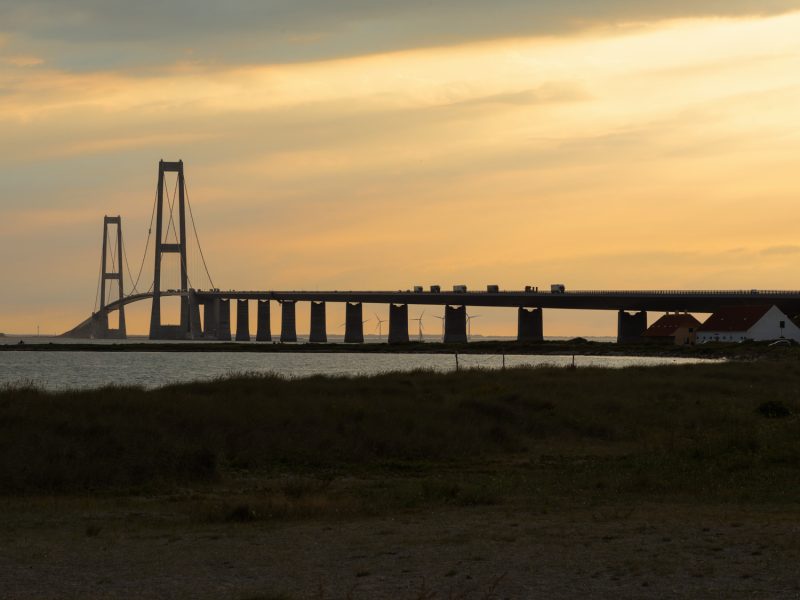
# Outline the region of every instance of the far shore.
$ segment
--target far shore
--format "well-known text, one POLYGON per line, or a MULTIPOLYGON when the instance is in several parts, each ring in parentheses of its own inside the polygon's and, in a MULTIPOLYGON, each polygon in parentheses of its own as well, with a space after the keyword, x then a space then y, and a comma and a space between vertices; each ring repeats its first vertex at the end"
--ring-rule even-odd
POLYGON ((200 341, 188 342, 150 342, 133 340, 104 343, 78 341, 61 343, 46 342, 38 343, 25 342, 0 344, 0 351, 35 351, 58 352, 73 351, 96 352, 214 352, 271 353, 380 353, 403 354, 482 354, 578 356, 630 356, 753 360, 786 357, 800 355, 800 345, 775 346, 768 342, 722 343, 683 346, 660 344, 620 344, 609 342, 598 342, 577 338, 572 340, 558 340, 538 342, 495 341, 476 341, 465 344, 448 344, 436 342, 413 342, 402 344, 372 343, 355 344, 335 343, 227 342, 200 341))

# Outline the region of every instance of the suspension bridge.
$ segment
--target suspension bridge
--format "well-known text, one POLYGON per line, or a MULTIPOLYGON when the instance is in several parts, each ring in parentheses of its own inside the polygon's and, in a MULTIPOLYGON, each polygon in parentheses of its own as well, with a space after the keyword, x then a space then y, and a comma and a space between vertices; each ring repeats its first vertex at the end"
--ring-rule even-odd
POLYGON ((310 310, 309 343, 327 343, 326 304, 336 302, 345 304, 345 343, 364 343, 363 304, 383 304, 389 307, 388 343, 409 342, 409 305, 439 306, 444 308, 442 340, 447 343, 464 343, 468 341, 468 307, 498 307, 517 308, 518 341, 541 341, 543 337, 543 309, 605 310, 618 312, 618 342, 635 341, 647 328, 647 311, 710 313, 727 306, 763 304, 776 305, 788 315, 800 315, 800 291, 760 290, 627 290, 541 291, 534 287, 516 291, 501 291, 495 286, 488 286, 486 291, 468 291, 462 286, 455 286, 452 291, 443 291, 436 285, 425 291, 418 287, 404 291, 259 291, 221 290, 214 285, 200 242, 188 192, 182 161, 159 161, 158 179, 144 252, 134 278, 123 241, 121 216, 104 216, 101 263, 94 309, 88 318, 62 336, 71 338, 123 339, 127 337, 125 307, 136 302, 151 301, 150 340, 188 340, 251 341, 249 302, 257 302, 255 341, 272 341, 271 306, 276 303, 281 311, 279 341, 297 342, 296 313, 298 303, 308 303, 310 310), (180 316, 177 324, 162 323, 162 298, 179 297, 180 316), (144 269, 151 246, 153 250, 153 276, 148 288, 142 290, 144 269), (231 302, 236 304, 235 330, 232 329, 231 302), (116 327, 111 326, 109 316, 116 316, 116 327), (126 275, 132 287, 125 293, 126 275))

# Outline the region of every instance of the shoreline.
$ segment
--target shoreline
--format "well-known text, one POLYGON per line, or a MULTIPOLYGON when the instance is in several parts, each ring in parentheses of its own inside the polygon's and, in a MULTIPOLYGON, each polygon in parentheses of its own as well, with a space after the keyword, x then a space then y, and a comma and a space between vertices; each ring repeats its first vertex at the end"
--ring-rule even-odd
POLYGON ((321 353, 366 354, 370 353, 389 354, 462 354, 582 356, 624 356, 726 359, 752 360, 766 358, 784 358, 800 354, 800 347, 792 346, 770 347, 769 342, 755 342, 685 346, 645 344, 619 344, 608 342, 578 341, 547 341, 534 343, 495 341, 482 341, 465 344, 448 344, 433 342, 413 342, 402 344, 372 343, 356 344, 332 343, 228 342, 133 342, 92 343, 81 342, 53 343, 28 343, 0 344, 0 352, 18 351, 31 352, 167 352, 200 353, 216 352, 231 353, 321 353))

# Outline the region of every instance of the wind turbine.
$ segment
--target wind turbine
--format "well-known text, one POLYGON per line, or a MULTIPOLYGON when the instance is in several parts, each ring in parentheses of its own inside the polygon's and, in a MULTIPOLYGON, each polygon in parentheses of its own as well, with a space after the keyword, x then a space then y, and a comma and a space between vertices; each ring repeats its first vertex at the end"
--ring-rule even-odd
MULTIPOLYGON (((346 327, 346 322, 344 322, 339 325, 339 328, 343 328, 346 327)), ((362 326, 370 320, 371 319, 365 319, 367 320, 362 320, 362 326)))
MULTIPOLYGON (((346 326, 346 322, 344 322, 339 325, 339 328, 343 328, 346 326)), ((371 319, 365 319, 367 320, 362 320, 362 325, 368 322, 371 319)))
POLYGON ((413 321, 417 321, 418 323, 418 327, 419 341, 423 343, 424 339, 422 324, 422 320, 425 313, 424 309, 423 311, 419 317, 412 319, 413 321))
POLYGON ((435 318, 440 319, 442 324, 442 328, 441 341, 444 342, 445 336, 445 317, 443 316, 434 315, 435 318))
POLYGON ((382 324, 387 321, 386 320, 382 320, 377 314, 378 313, 374 313, 377 323, 376 329, 377 327, 379 337, 379 341, 382 340, 382 324))
POLYGON ((466 314, 467 324, 467 338, 469 339, 471 336, 471 320, 477 318, 478 318, 482 315, 472 315, 466 314))

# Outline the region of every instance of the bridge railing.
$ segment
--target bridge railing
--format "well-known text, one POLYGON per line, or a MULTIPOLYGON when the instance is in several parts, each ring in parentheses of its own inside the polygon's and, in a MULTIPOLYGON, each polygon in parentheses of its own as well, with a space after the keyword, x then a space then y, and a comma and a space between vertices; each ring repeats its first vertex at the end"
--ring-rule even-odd
MULTIPOLYGON (((197 289, 192 291, 202 294, 207 293, 219 294, 223 296, 227 294, 325 294, 329 293, 340 294, 365 294, 374 295, 399 294, 408 294, 429 296, 476 295, 498 295, 510 294, 532 296, 689 296, 747 296, 755 298, 763 296, 773 296, 800 295, 800 290, 570 290, 554 293, 549 290, 528 291, 520 290, 501 290, 497 292, 491 292, 484 290, 469 290, 465 292, 458 292, 447 290, 439 292, 403 290, 386 290, 376 291, 354 290, 275 290, 267 291, 245 290, 205 290, 197 289)), ((165 294, 180 294, 178 290, 168 290, 165 294)))
POLYGON ((800 291, 794 290, 572 290, 563 293, 570 295, 602 295, 606 296, 610 295, 633 296, 751 296, 755 298, 762 296, 771 296, 794 295, 800 294, 800 291))

